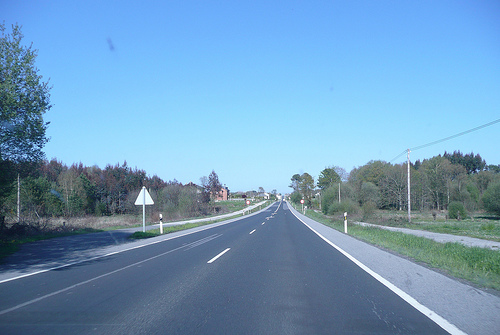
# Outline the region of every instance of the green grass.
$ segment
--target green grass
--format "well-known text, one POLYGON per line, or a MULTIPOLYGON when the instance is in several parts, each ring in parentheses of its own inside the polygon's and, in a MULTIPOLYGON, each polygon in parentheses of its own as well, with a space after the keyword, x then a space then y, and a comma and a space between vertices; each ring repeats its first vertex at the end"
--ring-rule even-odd
POLYGON ((479 219, 481 220, 469 220, 460 221, 454 220, 449 220, 446 222, 436 222, 422 221, 404 225, 407 227, 413 229, 417 229, 441 233, 452 234, 496 241, 500 241, 500 222, 491 220, 479 219))
POLYGON ((432 217, 430 212, 422 212, 416 211, 412 213, 412 222, 408 223, 407 214, 402 212, 378 210, 372 217, 368 218, 355 217, 354 220, 387 226, 398 227, 413 229, 471 237, 495 241, 500 241, 500 221, 498 217, 490 216, 476 216, 470 217, 464 220, 460 220, 446 219, 445 213, 440 213, 435 221, 432 217))
MULTIPOLYGON (((458 243, 441 243, 428 239, 398 232, 387 231, 383 229, 350 225, 348 229, 348 234, 374 245, 391 250, 415 260, 424 263, 433 268, 439 269, 452 276, 470 281, 478 286, 500 290, 500 251, 476 247, 468 247, 458 243)), ((321 223, 343 232, 343 222, 340 220, 334 220, 314 211, 307 211, 307 216, 321 223)))
MULTIPOLYGON (((214 223, 214 221, 207 221, 205 222, 193 223, 189 223, 181 225, 169 226, 163 228, 163 234, 167 234, 175 232, 189 229, 197 227, 214 223)), ((161 236, 159 227, 158 229, 154 229, 143 232, 136 232, 132 234, 129 238, 134 239, 141 239, 154 237, 161 236)))

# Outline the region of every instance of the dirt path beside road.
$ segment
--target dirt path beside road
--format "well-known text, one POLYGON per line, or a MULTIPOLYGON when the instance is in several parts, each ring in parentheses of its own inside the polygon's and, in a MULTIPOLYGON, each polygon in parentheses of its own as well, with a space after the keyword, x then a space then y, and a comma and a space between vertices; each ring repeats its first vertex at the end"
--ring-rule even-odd
POLYGON ((500 242, 492 241, 481 239, 463 236, 448 234, 431 232, 422 230, 417 230, 406 228, 401 228, 385 226, 373 224, 362 222, 352 222, 355 224, 368 227, 373 227, 393 231, 400 232, 417 236, 428 238, 441 243, 460 243, 465 245, 469 247, 475 247, 488 248, 494 250, 500 250, 500 242))

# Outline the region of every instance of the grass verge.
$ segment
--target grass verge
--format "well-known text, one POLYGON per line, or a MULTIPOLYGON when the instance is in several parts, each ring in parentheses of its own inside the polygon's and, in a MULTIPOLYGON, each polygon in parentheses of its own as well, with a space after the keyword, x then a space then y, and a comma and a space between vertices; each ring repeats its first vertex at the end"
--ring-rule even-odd
MULTIPOLYGON (((169 226, 163 228, 163 235, 175 232, 189 229, 197 227, 214 223, 214 221, 204 221, 206 222, 193 223, 189 223, 181 225, 169 226)), ((128 238, 133 239, 140 239, 149 238, 153 237, 160 236, 160 228, 149 230, 145 232, 139 231, 141 232, 135 232, 128 238)))
MULTIPOLYGON (((490 288, 500 291, 500 251, 476 247, 468 247, 458 243, 441 243, 425 238, 377 228, 357 226, 348 227, 349 235, 377 246, 388 249, 434 268, 439 269, 454 277, 464 279, 481 287, 490 288)), ((328 226, 343 232, 343 222, 339 220, 334 220, 314 211, 309 210, 305 215, 328 226)))

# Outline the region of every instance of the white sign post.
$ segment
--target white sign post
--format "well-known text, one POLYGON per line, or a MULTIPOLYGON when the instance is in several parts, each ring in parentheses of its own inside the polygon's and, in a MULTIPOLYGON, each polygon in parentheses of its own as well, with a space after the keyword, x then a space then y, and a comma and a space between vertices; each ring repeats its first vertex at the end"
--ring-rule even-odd
POLYGON ((142 205, 143 207, 143 232, 145 232, 145 206, 148 205, 152 205, 155 203, 154 202, 150 195, 145 186, 143 186, 135 202, 135 205, 142 205))

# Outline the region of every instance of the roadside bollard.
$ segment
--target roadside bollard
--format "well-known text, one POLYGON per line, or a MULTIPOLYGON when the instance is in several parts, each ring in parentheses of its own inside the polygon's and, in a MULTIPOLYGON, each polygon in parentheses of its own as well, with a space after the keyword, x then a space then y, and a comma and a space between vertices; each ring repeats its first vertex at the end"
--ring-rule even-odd
POLYGON ((160 222, 160 234, 163 234, 163 226, 162 221, 163 217, 162 219, 162 215, 160 212, 159 216, 160 222))
POLYGON ((344 229, 346 235, 347 233, 347 212, 344 212, 344 229))

